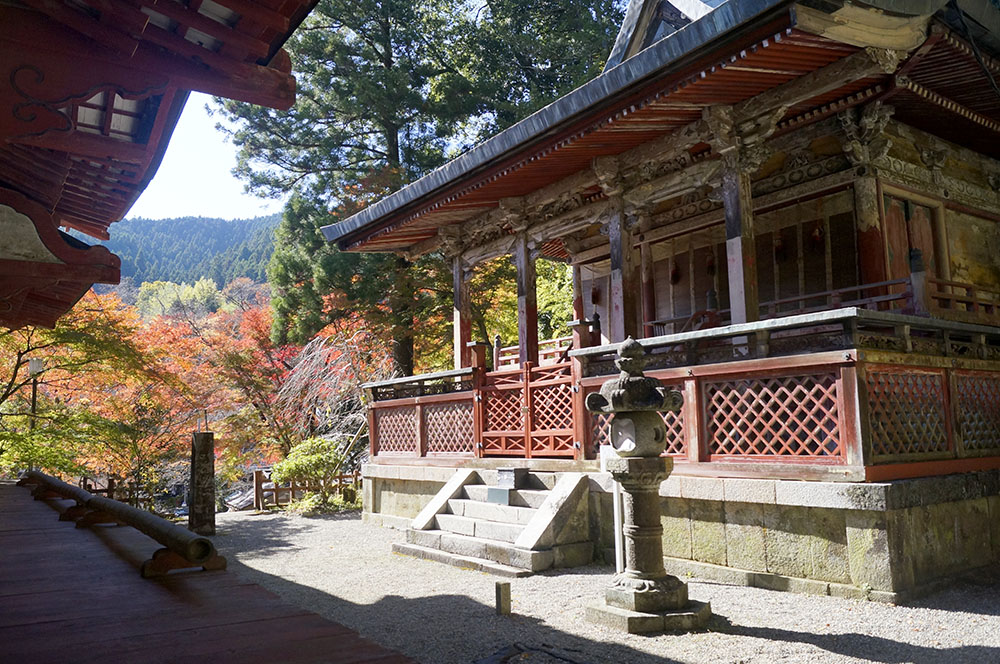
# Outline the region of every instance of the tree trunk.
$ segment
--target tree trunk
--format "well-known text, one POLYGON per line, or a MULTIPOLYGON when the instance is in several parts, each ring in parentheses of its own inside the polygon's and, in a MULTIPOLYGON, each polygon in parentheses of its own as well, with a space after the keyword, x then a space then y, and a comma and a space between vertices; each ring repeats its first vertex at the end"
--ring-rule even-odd
POLYGON ((395 262, 395 276, 393 290, 389 298, 390 305, 393 346, 393 362, 395 370, 402 375, 408 376, 413 374, 414 362, 414 339, 413 335, 414 321, 413 307, 414 309, 415 291, 409 261, 398 255, 395 262))

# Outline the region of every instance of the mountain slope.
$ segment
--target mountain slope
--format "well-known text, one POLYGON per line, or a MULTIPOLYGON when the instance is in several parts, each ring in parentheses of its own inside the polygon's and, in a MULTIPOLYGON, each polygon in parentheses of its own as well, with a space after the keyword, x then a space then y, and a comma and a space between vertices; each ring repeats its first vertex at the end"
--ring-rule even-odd
POLYGON ((248 277, 259 283, 266 282, 266 268, 273 249, 273 231, 280 221, 280 214, 250 219, 230 220, 196 217, 152 220, 143 218, 126 219, 111 226, 111 239, 104 244, 122 259, 122 278, 130 277, 138 283, 160 280, 191 283, 203 277, 212 278, 220 288, 236 277, 248 277))

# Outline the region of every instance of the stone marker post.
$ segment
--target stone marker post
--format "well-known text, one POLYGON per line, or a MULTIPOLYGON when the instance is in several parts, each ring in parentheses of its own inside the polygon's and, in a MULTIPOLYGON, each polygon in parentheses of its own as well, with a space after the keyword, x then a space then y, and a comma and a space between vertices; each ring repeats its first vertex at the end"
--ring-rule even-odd
POLYGON ((589 411, 614 414, 611 424, 611 443, 619 456, 607 461, 607 468, 624 489, 625 570, 615 575, 605 594, 605 601, 588 607, 587 615, 590 620, 632 633, 643 633, 696 629, 704 626, 712 614, 709 604, 688 600, 686 583, 666 573, 663 563, 659 486, 672 470, 672 459, 660 456, 665 449, 666 427, 660 413, 680 410, 683 400, 681 392, 666 389, 657 379, 644 376, 645 351, 635 339, 629 338, 620 345, 615 363, 621 372, 618 378, 606 382, 597 393, 588 394, 586 405, 589 411))
POLYGON ((190 489, 188 529, 202 535, 214 535, 216 531, 215 517, 216 505, 214 466, 214 433, 208 431, 202 432, 193 432, 190 471, 190 489))

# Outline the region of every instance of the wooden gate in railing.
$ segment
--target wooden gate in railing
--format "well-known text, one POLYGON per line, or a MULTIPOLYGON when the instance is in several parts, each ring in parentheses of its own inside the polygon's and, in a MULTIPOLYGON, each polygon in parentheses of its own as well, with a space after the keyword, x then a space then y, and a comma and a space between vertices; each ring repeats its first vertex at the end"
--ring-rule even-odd
POLYGON ((481 426, 481 452, 483 456, 552 457, 574 457, 581 443, 575 433, 574 424, 575 393, 572 361, 538 367, 526 362, 523 368, 486 373, 477 401, 481 426))

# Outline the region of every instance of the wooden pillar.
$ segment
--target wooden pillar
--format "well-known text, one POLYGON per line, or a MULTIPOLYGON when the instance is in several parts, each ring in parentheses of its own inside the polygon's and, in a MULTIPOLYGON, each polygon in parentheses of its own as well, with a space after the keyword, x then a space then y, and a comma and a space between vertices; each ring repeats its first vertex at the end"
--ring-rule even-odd
POLYGON ((740 167, 737 154, 722 156, 726 162, 722 174, 722 197, 724 206, 731 317, 732 324, 757 321, 759 317, 759 305, 755 234, 750 173, 740 167))
POLYGON ((538 365, 538 333, 537 310, 536 275, 535 259, 528 245, 528 236, 524 233, 519 233, 514 245, 514 256, 516 272, 518 307, 518 328, 519 362, 523 368, 526 362, 538 365))
POLYGON ((216 497, 215 493, 214 454, 214 434, 210 432, 194 432, 192 438, 190 477, 190 492, 188 529, 202 535, 214 535, 216 531, 215 516, 216 497))
MULTIPOLYGON (((854 191, 855 220, 857 232, 857 248, 859 276, 861 284, 882 282, 888 280, 885 245, 881 227, 879 194, 876 178, 871 176, 863 176, 854 181, 854 191)), ((862 298, 885 294, 885 288, 869 293, 863 293, 862 298)))
POLYGON ((649 323, 656 319, 656 305, 654 279, 654 261, 651 246, 648 242, 642 242, 640 246, 640 266, 641 282, 642 320, 643 324, 639 332, 645 337, 654 336, 653 326, 649 323))
POLYGON ((611 214, 606 226, 610 247, 610 264, 609 323, 608 334, 611 342, 621 342, 630 336, 637 339, 640 335, 637 328, 638 316, 639 285, 635 278, 635 264, 632 234, 627 227, 622 197, 616 196, 612 198, 610 209, 611 214))
POLYGON ((471 366, 471 350, 468 344, 471 340, 471 307, 468 281, 465 276, 464 264, 460 257, 456 255, 453 259, 453 325, 454 367, 458 369, 471 366))

